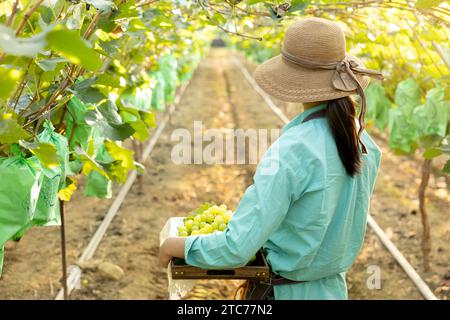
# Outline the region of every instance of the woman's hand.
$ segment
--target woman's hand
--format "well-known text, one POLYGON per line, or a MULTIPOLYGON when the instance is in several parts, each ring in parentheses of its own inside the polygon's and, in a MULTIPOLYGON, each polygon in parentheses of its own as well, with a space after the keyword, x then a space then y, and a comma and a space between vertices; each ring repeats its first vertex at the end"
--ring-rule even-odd
POLYGON ((185 259, 184 253, 184 249, 185 237, 170 237, 161 245, 159 257, 160 261, 160 265, 165 268, 170 262, 173 257, 185 259))

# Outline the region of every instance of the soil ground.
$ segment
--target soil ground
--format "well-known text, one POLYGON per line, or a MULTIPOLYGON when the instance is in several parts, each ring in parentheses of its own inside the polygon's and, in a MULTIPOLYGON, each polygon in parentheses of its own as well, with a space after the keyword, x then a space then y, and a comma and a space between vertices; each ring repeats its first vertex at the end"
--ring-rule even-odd
MULTIPOLYGON (((264 103, 230 59, 230 52, 215 48, 199 65, 175 112, 145 164, 147 168, 142 180, 143 195, 135 183, 94 256, 94 260, 111 262, 124 270, 124 276, 118 280, 111 280, 95 269, 87 267, 83 270, 81 288, 72 294, 71 299, 164 299, 168 297, 166 272, 158 266, 159 232, 167 219, 172 216, 182 216, 204 202, 210 201, 226 204, 234 210, 247 186, 251 184, 255 165, 209 165, 205 164, 177 165, 171 159, 171 151, 178 142, 171 139, 172 131, 184 127, 193 134, 193 121, 202 121, 204 128, 262 128, 280 128, 283 124, 264 103)), ((383 139, 375 139, 383 151, 382 165, 371 204, 371 213, 392 240, 424 278, 439 298, 448 300, 450 283, 449 248, 450 244, 449 195, 445 178, 433 175, 430 182, 428 207, 432 232, 432 272, 422 273, 420 247, 421 225, 416 194, 420 176, 420 163, 410 158, 393 156, 383 139)), ((59 227, 33 228, 18 244, 7 244, 3 275, 0 281, 0 299, 53 299, 60 287, 60 262, 59 227)), ((350 299, 422 299, 421 295, 372 231, 368 230, 362 251, 347 275, 350 299), (374 265, 381 271, 381 288, 368 290, 367 283, 374 265)), ((112 201, 86 198, 79 191, 66 208, 68 261, 73 265, 98 226, 112 201)), ((240 281, 200 281, 187 299, 216 299, 231 298, 240 281)), ((296 105, 282 107, 290 117, 301 111, 296 105)))

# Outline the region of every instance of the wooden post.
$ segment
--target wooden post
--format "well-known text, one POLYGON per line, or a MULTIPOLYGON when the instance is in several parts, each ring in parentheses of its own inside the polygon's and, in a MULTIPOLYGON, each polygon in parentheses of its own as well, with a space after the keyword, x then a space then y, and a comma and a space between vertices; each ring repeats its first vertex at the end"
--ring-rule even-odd
POLYGON ((430 226, 428 219, 428 216, 426 208, 426 191, 428 184, 430 176, 431 166, 431 159, 425 159, 423 163, 422 170, 422 177, 421 182, 418 193, 419 193, 419 209, 421 216, 423 230, 422 239, 422 245, 423 263, 424 271, 426 272, 430 271, 430 265, 429 256, 431 252, 430 226))
POLYGON ((67 274, 67 266, 66 245, 65 228, 64 205, 64 201, 60 200, 59 202, 60 206, 61 225, 60 229, 61 233, 61 250, 62 278, 62 282, 64 293, 64 300, 68 300, 67 274))
MULTIPOLYGON (((144 194, 143 179, 143 174, 139 174, 138 178, 139 188, 139 194, 143 195, 144 194)), ((143 156, 143 144, 140 140, 138 143, 139 155, 139 162, 141 162, 142 163, 144 161, 143 156)))

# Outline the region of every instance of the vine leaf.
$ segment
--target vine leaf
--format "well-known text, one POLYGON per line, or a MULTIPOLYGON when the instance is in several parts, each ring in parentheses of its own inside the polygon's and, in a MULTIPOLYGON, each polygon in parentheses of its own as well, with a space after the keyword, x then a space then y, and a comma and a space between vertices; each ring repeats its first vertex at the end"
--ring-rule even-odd
POLYGON ((443 0, 419 0, 415 2, 415 7, 421 9, 425 9, 438 6, 439 5, 444 2, 446 2, 443 0))
POLYGON ((447 161, 444 166, 443 171, 447 173, 450 173, 450 160, 447 160, 447 161))
POLYGON ((83 39, 82 39, 77 31, 65 29, 61 26, 57 26, 54 30, 48 33, 46 37, 49 47, 54 50, 74 64, 83 66, 90 71, 95 71, 101 66, 102 62, 98 53, 90 47, 90 45, 83 39))
POLYGON ((1 116, 0 119, 0 143, 5 144, 17 143, 19 140, 28 138, 29 136, 27 132, 12 118, 12 114, 8 113, 1 116))
POLYGON ((429 160, 436 157, 441 155, 444 152, 438 148, 430 148, 425 151, 423 155, 424 158, 429 160))
POLYGON ((19 38, 15 36, 15 31, 5 26, 0 25, 0 49, 8 54, 19 56, 30 57, 34 57, 41 51, 45 49, 46 43, 46 32, 43 32, 34 36, 27 38, 19 38))
POLYGON ((106 140, 104 143, 107 151, 110 156, 114 159, 122 162, 121 163, 121 164, 125 169, 130 170, 135 169, 133 154, 135 154, 130 150, 122 147, 112 141, 106 140))
POLYGON ((5 66, 0 66, 0 77, 1 81, 0 90, 0 99, 4 98, 8 98, 15 88, 22 74, 22 72, 16 69, 8 68, 5 66))
POLYGON ((57 167, 59 164, 59 160, 57 150, 54 144, 46 142, 28 143, 30 142, 20 141, 20 145, 25 148, 26 148, 39 159, 40 162, 44 167, 51 168, 57 167))

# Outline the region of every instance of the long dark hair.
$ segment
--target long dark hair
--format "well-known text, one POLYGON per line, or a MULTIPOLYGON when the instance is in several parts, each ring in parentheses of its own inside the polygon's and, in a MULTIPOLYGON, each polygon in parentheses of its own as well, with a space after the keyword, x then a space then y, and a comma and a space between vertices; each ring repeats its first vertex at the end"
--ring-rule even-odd
POLYGON ((356 127, 355 117, 356 113, 356 106, 354 101, 349 96, 337 99, 328 101, 326 111, 326 115, 333 134, 340 158, 348 174, 352 177, 360 171, 362 163, 358 140, 358 131, 356 127))

